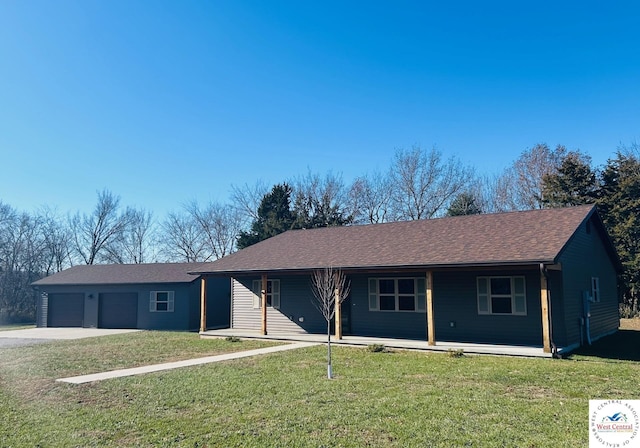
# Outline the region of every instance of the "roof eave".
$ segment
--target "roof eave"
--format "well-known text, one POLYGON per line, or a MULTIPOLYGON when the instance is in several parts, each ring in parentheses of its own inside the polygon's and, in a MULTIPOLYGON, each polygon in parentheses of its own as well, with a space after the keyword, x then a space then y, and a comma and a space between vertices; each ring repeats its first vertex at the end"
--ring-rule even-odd
MULTIPOLYGON (((528 260, 496 261, 484 262, 445 263, 439 264, 409 265, 380 265, 358 266, 331 266, 335 269, 353 273, 379 271, 419 271, 452 269, 495 268, 510 268, 540 266, 540 264, 549 265, 557 265, 557 259, 532 259, 528 260)), ((301 274, 324 268, 323 266, 317 266, 313 267, 303 267, 291 268, 227 270, 189 272, 190 275, 209 276, 219 276, 262 275, 276 272, 283 274, 301 274)))

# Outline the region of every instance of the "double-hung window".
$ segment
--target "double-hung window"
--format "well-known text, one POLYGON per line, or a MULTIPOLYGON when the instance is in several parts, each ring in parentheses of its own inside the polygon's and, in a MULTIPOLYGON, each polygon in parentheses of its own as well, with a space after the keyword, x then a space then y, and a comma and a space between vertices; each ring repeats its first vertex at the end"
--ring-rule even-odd
POLYGON ((151 291, 150 296, 150 312, 174 312, 174 291, 151 291))
MULTIPOLYGON (((280 308, 280 280, 275 279, 273 280, 267 280, 267 286, 266 297, 267 307, 272 307, 278 309, 280 308)), ((261 296, 262 280, 253 280, 252 284, 253 300, 253 308, 261 308, 261 296)))
POLYGON ((526 315, 526 305, 525 278, 522 276, 502 276, 498 277, 477 277, 477 298, 478 314, 484 314, 507 315, 526 315))
POLYGON ((426 278, 369 278, 369 310, 374 311, 421 312, 426 312, 426 278))

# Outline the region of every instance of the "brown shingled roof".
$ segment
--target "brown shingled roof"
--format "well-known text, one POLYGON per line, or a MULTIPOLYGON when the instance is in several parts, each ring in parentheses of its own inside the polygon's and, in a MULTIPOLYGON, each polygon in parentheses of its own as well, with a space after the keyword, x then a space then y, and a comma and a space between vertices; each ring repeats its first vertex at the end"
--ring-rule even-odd
POLYGON ((96 265, 78 265, 44 278, 33 283, 34 286, 62 285, 122 284, 177 283, 191 283, 197 278, 187 273, 199 267, 200 263, 154 263, 150 264, 118 264, 96 265))
POLYGON ((368 225, 289 231, 266 240, 211 263, 204 263, 192 272, 200 274, 236 274, 244 272, 302 271, 329 266, 346 269, 379 269, 386 268, 471 266, 543 263, 554 263, 562 250, 580 225, 596 211, 592 205, 566 208, 479 215, 368 225))

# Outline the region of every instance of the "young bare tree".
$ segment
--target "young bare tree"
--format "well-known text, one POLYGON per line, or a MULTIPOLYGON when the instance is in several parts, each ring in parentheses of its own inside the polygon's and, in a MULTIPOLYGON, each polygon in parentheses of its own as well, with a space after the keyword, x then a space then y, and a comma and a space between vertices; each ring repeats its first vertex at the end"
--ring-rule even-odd
POLYGON ((120 198, 106 189, 98 193, 98 201, 94 210, 91 214, 77 214, 71 218, 71 227, 73 235, 74 247, 77 254, 85 264, 90 265, 101 261, 101 257, 106 257, 106 247, 120 236, 130 222, 130 216, 126 213, 120 213, 119 208, 120 198))
POLYGON ((331 348, 331 322, 335 316, 336 304, 341 304, 348 296, 350 292, 350 283, 342 271, 338 269, 326 268, 313 271, 312 278, 313 304, 323 316, 327 323, 327 375, 328 379, 333 379, 331 348))
POLYGON ((458 159, 452 157, 447 160, 443 160, 442 153, 434 148, 428 151, 424 150, 417 145, 408 150, 398 149, 395 154, 389 177, 393 188, 393 204, 395 212, 395 218, 399 220, 411 220, 428 219, 442 215, 451 200, 465 189, 468 179, 472 178, 471 169, 464 167, 458 159))

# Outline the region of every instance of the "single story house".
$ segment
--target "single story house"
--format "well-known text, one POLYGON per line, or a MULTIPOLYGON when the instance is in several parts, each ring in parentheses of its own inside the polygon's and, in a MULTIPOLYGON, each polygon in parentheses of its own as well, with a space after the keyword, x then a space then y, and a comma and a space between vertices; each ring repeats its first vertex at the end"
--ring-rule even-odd
MULTIPOLYGON (((78 265, 32 283, 37 292, 37 326, 42 327, 132 328, 162 330, 192 330, 201 329, 201 301, 202 279, 187 273, 200 265, 196 263, 155 263, 143 264, 78 265)), ((206 306, 208 311, 204 328, 227 328, 230 321, 230 282, 228 278, 219 278, 206 283, 206 306)))
POLYGON ((616 331, 619 325, 617 276, 622 266, 595 206, 576 207, 443 218, 427 220, 288 231, 210 263, 201 264, 191 272, 208 282, 220 277, 231 277, 231 328, 269 332, 326 333, 326 322, 313 303, 311 275, 314 270, 329 267, 342 270, 350 281, 350 294, 338 309, 340 317, 335 328, 336 334, 428 340, 431 346, 443 341, 518 345, 542 347, 545 352, 568 350, 616 331))

